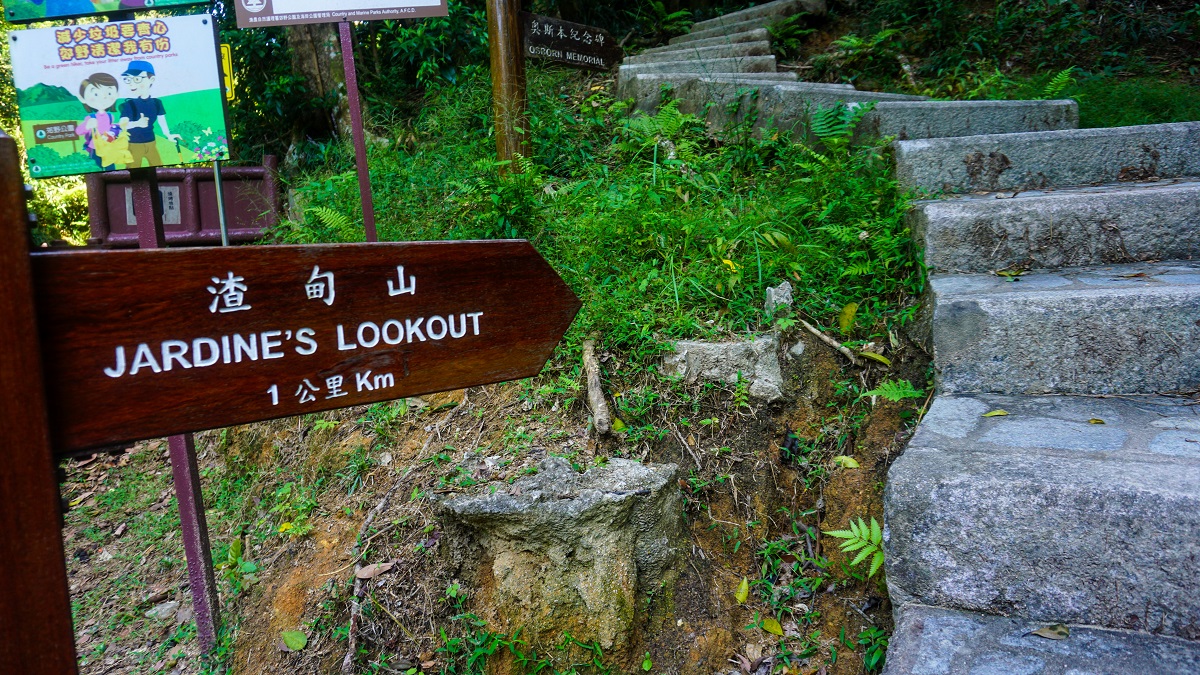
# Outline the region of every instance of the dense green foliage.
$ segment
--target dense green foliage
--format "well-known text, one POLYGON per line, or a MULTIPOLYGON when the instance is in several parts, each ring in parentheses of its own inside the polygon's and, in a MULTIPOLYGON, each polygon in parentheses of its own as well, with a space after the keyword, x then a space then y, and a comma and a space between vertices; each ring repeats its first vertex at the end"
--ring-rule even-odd
MULTIPOLYGON (((782 136, 759 140, 742 129, 728 129, 723 141, 709 140, 700 121, 669 106, 654 116, 628 116, 603 86, 560 71, 533 70, 531 81, 533 152, 515 175, 501 178, 493 164, 487 80, 478 76, 454 86, 435 87, 413 128, 414 143, 399 151, 376 147, 372 157, 376 201, 384 240, 410 240, 518 237, 529 238, 586 301, 572 336, 598 331, 612 344, 638 351, 651 349, 661 338, 757 330, 766 321, 761 304, 765 287, 787 279, 799 288, 798 309, 811 320, 828 324, 846 303, 858 302, 858 323, 871 328, 908 318, 903 300, 920 289, 921 277, 903 217, 906 204, 878 147, 852 148, 848 139, 855 116, 843 109, 826 112, 821 149, 811 149, 782 136)), ((349 240, 360 236, 357 186, 346 155, 338 155, 297 183, 298 202, 349 216, 356 224, 311 207, 302 222, 287 222, 276 234, 285 242, 349 240)))
MULTIPOLYGON (((877 0, 870 8, 862 32, 873 35, 889 32, 886 42, 917 61, 917 75, 936 78, 959 75, 983 61, 1005 69, 1032 72, 1075 65, 1087 71, 1117 70, 1137 72, 1164 65, 1189 68, 1191 76, 1200 75, 1200 59, 1195 38, 1200 28, 1200 5, 1188 0, 1169 0, 1157 3, 1110 0, 1002 0, 987 4, 965 3, 952 0, 877 0)), ((878 60, 872 66, 896 72, 900 64, 893 58, 890 63, 878 60)))

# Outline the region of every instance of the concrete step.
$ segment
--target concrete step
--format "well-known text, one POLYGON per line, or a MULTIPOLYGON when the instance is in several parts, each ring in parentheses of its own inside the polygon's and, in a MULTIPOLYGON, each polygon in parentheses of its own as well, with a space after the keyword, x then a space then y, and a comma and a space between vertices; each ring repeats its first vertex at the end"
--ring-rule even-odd
POLYGON ((934 605, 1043 622, 1079 624, 1155 632, 1200 641, 1200 411, 1191 398, 1133 397, 1128 399, 1057 396, 940 395, 934 402, 904 453, 890 468, 885 495, 886 575, 893 603, 934 605), (1008 411, 1008 416, 982 417, 995 409, 1008 411))
POLYGON ((686 59, 674 61, 620 65, 618 71, 618 79, 622 80, 638 74, 669 73, 692 73, 703 74, 730 73, 775 72, 775 57, 771 55, 727 58, 720 58, 700 60, 686 59))
POLYGON ((1084 626, 1071 626, 1069 638, 1056 641, 1029 634, 1046 624, 911 604, 898 611, 894 633, 889 644, 884 675, 1192 675, 1200 671, 1200 643, 1136 632, 1100 629, 1084 626))
POLYGON ((715 37, 699 39, 676 44, 672 44, 651 48, 641 52, 642 55, 649 54, 664 53, 681 50, 712 46, 729 45, 747 42, 770 41, 771 37, 767 28, 760 28, 755 30, 744 31, 728 35, 720 35, 715 37))
POLYGON ((897 175, 904 185, 929 192, 961 192, 1038 189, 1143 180, 1155 177, 1170 178, 1200 175, 1200 121, 1101 129, 1087 129, 973 136, 932 140, 899 141, 894 145, 897 175))
POLYGON ((929 301, 932 312, 931 333, 938 390, 945 393, 984 392, 1015 394, 1113 394, 1189 392, 1200 388, 1200 263, 1135 264, 1032 272, 1011 280, 991 274, 934 274, 929 281, 929 301))
POLYGON ((857 130, 858 136, 875 138, 894 137, 901 140, 969 136, 981 134, 1004 134, 1071 129, 1077 128, 1079 119, 1077 102, 1071 100, 995 101, 941 101, 919 100, 906 102, 890 101, 880 104, 862 120, 857 130))
POLYGON ((777 20, 771 17, 761 17, 732 23, 726 23, 716 27, 702 30, 694 30, 687 34, 672 38, 667 43, 671 45, 677 45, 697 40, 733 35, 738 33, 760 29, 766 29, 777 20))
MULTIPOLYGON (((808 111, 813 108, 831 106, 839 102, 860 102, 922 99, 908 95, 858 91, 847 85, 803 82, 766 83, 759 86, 750 86, 745 82, 732 82, 703 78, 696 78, 676 83, 672 95, 680 101, 680 110, 694 114, 706 113, 710 128, 718 129, 743 120, 745 115, 752 112, 756 115, 756 125, 761 126, 771 122, 776 128, 790 130, 807 125, 808 111)), ((655 110, 661 103, 660 89, 648 84, 638 92, 638 108, 642 110, 655 110)))
POLYGON ((850 86, 796 81, 794 73, 764 73, 718 74, 681 73, 677 74, 641 74, 618 82, 618 93, 621 98, 636 98, 637 109, 648 112, 656 110, 662 103, 662 86, 668 83, 672 85, 671 97, 680 99, 680 109, 693 114, 703 113, 710 101, 715 103, 714 107, 722 110, 710 110, 711 124, 719 126, 728 121, 729 112, 728 105, 739 103, 743 106, 749 105, 763 91, 780 84, 792 86, 801 90, 832 95, 856 91, 850 86))
POLYGON ((719 58, 731 58, 751 56, 763 56, 772 54, 771 43, 766 40, 756 42, 742 42, 734 44, 677 49, 669 52, 645 53, 624 58, 623 65, 691 60, 703 60, 719 58))
POLYGON ((675 91, 686 83, 695 80, 730 83, 742 87, 752 87, 780 83, 797 82, 796 73, 772 72, 755 72, 753 73, 714 73, 710 74, 688 73, 643 73, 618 79, 617 88, 617 98, 621 100, 635 99, 639 110, 650 112, 656 110, 661 103, 663 85, 670 84, 675 91))
POLYGON ((782 19, 801 12, 817 15, 823 15, 827 13, 826 0, 777 0, 696 23, 692 27, 693 32, 716 28, 753 19, 769 18, 775 20, 782 19))
POLYGON ((1200 260, 1200 180, 1173 179, 1150 183, 1136 183, 1057 190, 960 196, 956 198, 916 203, 908 216, 914 236, 924 243, 925 264, 934 272, 981 272, 1023 266, 1035 269, 1088 266, 1150 260, 1200 260))

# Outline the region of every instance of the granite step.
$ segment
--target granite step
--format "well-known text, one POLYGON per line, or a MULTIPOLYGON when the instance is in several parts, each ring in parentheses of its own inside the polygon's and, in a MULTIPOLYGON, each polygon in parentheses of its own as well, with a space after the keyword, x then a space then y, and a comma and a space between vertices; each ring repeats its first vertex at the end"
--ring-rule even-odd
POLYGON ((1076 129, 1079 123, 1078 104, 1072 100, 955 101, 936 101, 924 100, 902 101, 890 100, 881 103, 863 118, 856 130, 856 135, 861 138, 875 138, 894 137, 901 140, 972 136, 982 134, 1005 134, 1076 129))
POLYGON ((765 28, 759 28, 727 35, 721 35, 651 48, 640 53, 641 55, 663 53, 713 46, 729 45, 748 42, 768 41, 772 39, 769 30, 765 28))
POLYGON ((617 89, 617 98, 621 100, 635 99, 637 109, 651 113, 658 108, 662 101, 662 86, 671 84, 672 96, 677 96, 677 91, 687 83, 697 81, 731 84, 743 88, 756 88, 760 86, 782 83, 793 83, 798 81, 797 74, 786 72, 754 72, 750 73, 644 73, 618 78, 617 89))
POLYGON ((917 603, 1053 623, 1081 624, 1151 632, 1200 641, 1200 409, 1192 398, 1151 396, 1106 399, 1068 396, 1025 397, 985 395, 938 395, 903 455, 890 468, 884 500, 886 575, 894 604, 917 603), (1008 412, 1006 416, 983 417, 996 409, 1008 412))
POLYGON ((695 73, 699 74, 730 73, 775 72, 776 62, 774 54, 773 55, 755 56, 691 60, 686 59, 673 61, 620 65, 618 71, 618 79, 622 80, 644 73, 695 73))
POLYGON ((1043 189, 1162 178, 1175 178, 1200 175, 1200 121, 1100 129, 1085 129, 969 136, 965 137, 899 141, 894 144, 897 176, 905 186, 931 193, 1043 189))
POLYGON ((761 29, 766 29, 778 20, 772 17, 759 17, 741 21, 728 23, 711 28, 700 30, 694 30, 687 34, 669 39, 667 44, 678 45, 698 40, 727 36, 739 33, 761 29))
MULTIPOLYGON (((727 125, 743 121, 747 113, 754 112, 757 126, 771 125, 783 131, 806 128, 810 109, 835 105, 840 102, 897 101, 923 100, 923 98, 908 95, 861 91, 839 84, 800 82, 765 83, 759 86, 750 86, 745 82, 733 82, 701 77, 676 82, 671 95, 680 101, 680 110, 693 114, 705 114, 709 128, 722 128, 727 125)), ((645 86, 639 85, 638 110, 654 110, 661 104, 661 89, 647 82, 645 86)))
POLYGON ((622 61, 623 65, 666 62, 688 60, 702 60, 718 58, 731 58, 751 56, 763 56, 772 54, 770 41, 758 41, 756 42, 741 42, 732 44, 678 49, 667 52, 645 53, 627 57, 622 61))
POLYGON ((980 272, 1018 267, 1048 269, 1154 260, 1200 260, 1200 180, 1174 179, 1148 183, 1131 183, 1059 190, 960 196, 956 198, 916 202, 908 217, 914 236, 924 243, 925 263, 932 272, 980 272))
POLYGON ((1069 393, 1087 395, 1190 392, 1200 388, 1200 262, 1145 263, 1031 272, 1015 278, 983 274, 933 274, 929 280, 929 303, 936 383, 941 393, 987 392, 1013 394, 1069 393))
POLYGON ((888 650, 884 675, 1193 675, 1200 672, 1200 643, 1136 632, 1100 629, 1086 626, 1070 626, 1070 635, 1064 640, 1052 640, 1033 635, 1032 631, 1045 627, 1044 623, 911 604, 898 610, 895 629, 888 650))
MULTIPOLYGON (((719 128, 730 123, 740 121, 748 110, 755 110, 762 126, 761 111, 764 99, 774 100, 776 86, 785 86, 793 96, 802 91, 812 100, 829 105, 845 100, 878 100, 867 93, 860 93, 850 86, 821 83, 802 82, 787 78, 793 73, 780 73, 770 79, 761 78, 767 73, 745 73, 735 79, 719 75, 712 76, 697 74, 660 79, 639 75, 637 79, 619 83, 618 91, 629 91, 625 98, 634 97, 637 101, 637 109, 649 112, 657 109, 663 101, 662 85, 669 82, 672 86, 670 97, 678 99, 680 109, 691 114, 705 115, 711 127, 719 128)), ((800 121, 788 117, 784 123, 793 126, 800 121)), ((793 114, 785 109, 784 114, 793 114)))
POLYGON ((692 27, 692 31, 701 31, 725 26, 753 19, 770 18, 774 20, 782 19, 801 12, 817 15, 823 15, 827 13, 827 8, 825 0, 778 0, 724 15, 715 18, 695 23, 692 27))

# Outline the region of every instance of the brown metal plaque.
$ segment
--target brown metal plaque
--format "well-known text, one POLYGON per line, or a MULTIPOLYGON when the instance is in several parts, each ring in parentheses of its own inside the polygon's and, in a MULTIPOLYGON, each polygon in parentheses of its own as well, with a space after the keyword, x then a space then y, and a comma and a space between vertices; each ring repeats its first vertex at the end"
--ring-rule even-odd
POLYGON ((55 451, 60 454, 104 445, 344 407, 537 375, 580 308, 579 299, 526 241, 396 243, 39 253, 32 255, 55 451))
POLYGON ((232 0, 235 6, 238 27, 243 29, 279 25, 414 18, 438 16, 448 16, 448 0, 232 0))
POLYGON ((622 50, 610 34, 598 28, 523 12, 521 15, 525 57, 548 60, 579 68, 598 70, 611 70, 623 57, 622 50))

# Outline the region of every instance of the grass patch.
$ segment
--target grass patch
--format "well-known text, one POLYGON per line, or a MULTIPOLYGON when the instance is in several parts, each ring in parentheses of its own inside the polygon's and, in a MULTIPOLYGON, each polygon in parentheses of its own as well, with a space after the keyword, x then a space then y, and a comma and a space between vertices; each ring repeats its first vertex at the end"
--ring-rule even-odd
MULTIPOLYGON (((501 178, 493 161, 487 80, 475 78, 452 89, 434 90, 411 128, 397 129, 401 150, 375 148, 371 160, 381 237, 388 240, 528 238, 584 300, 584 308, 566 340, 573 349, 585 334, 599 333, 606 347, 630 351, 636 364, 645 364, 666 339, 744 334, 770 325, 761 308, 764 289, 786 279, 798 287, 797 310, 813 321, 828 324, 844 305, 857 301, 859 325, 872 331, 907 322, 913 315, 906 302, 924 283, 903 218, 908 203, 891 176, 883 147, 850 148, 846 124, 835 125, 817 150, 778 135, 758 139, 745 128, 728 129, 717 139, 708 137, 700 120, 669 106, 654 116, 629 116, 625 103, 612 100, 606 84, 554 69, 532 69, 530 79, 533 151, 517 175, 501 178)), ((282 224, 275 236, 285 242, 352 241, 361 239, 361 216, 354 174, 345 150, 338 148, 294 183, 304 216, 282 224)))

